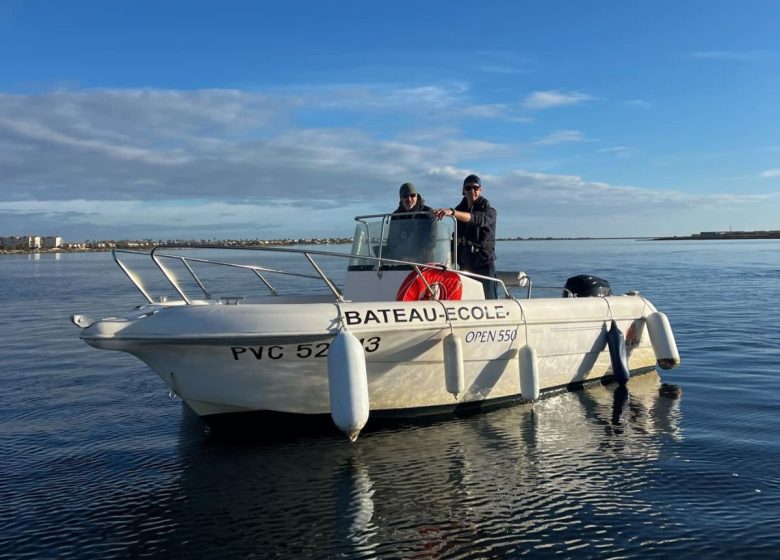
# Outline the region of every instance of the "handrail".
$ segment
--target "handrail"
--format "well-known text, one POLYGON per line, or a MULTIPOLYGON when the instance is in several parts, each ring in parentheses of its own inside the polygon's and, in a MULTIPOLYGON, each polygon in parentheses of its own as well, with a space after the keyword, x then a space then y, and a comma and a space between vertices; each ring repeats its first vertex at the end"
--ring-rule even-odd
POLYGON ((306 258, 319 274, 322 279, 331 290, 334 294, 339 302, 343 302, 344 300, 343 295, 328 277, 324 273, 311 257, 308 253, 304 253, 306 258))
MULTIPOLYGON (((377 274, 381 277, 381 267, 383 248, 382 240, 386 239, 385 238, 385 230, 387 226, 389 236, 389 224, 390 218, 386 215, 381 222, 380 236, 379 238, 380 240, 378 248, 378 255, 377 255, 379 259, 376 264, 376 270, 377 274)), ((370 227, 369 230, 370 233, 370 227)))
MULTIPOLYGON (((448 265, 417 262, 339 252, 285 247, 231 247, 204 245, 186 247, 190 249, 212 249, 275 252, 293 254, 301 254, 315 270, 317 274, 310 274, 282 270, 255 265, 250 265, 186 255, 165 253, 161 250, 169 246, 159 245, 148 251, 142 251, 123 249, 112 249, 113 258, 120 268, 149 303, 154 303, 154 299, 144 287, 140 277, 118 258, 117 253, 123 253, 149 256, 185 304, 192 305, 192 299, 187 295, 173 272, 162 262, 166 259, 172 259, 181 262, 207 299, 211 298, 212 294, 196 273, 191 264, 196 263, 209 264, 241 269, 250 270, 260 279, 272 295, 278 296, 278 292, 262 273, 276 274, 322 281, 339 303, 345 301, 343 294, 311 256, 335 257, 349 259, 356 258, 381 263, 411 266, 422 278, 422 270, 426 268, 437 268, 443 270, 452 270, 448 265)), ((498 283, 507 297, 511 297, 504 281, 500 278, 491 277, 465 271, 457 270, 458 274, 480 280, 486 280, 498 283)))
POLYGON ((138 253, 137 252, 118 249, 112 249, 112 258, 129 279, 133 285, 137 288, 149 303, 153 303, 153 299, 144 288, 140 279, 118 259, 116 252, 138 253))
POLYGON ((211 296, 193 270, 186 259, 182 259, 182 263, 187 269, 197 284, 203 292, 207 299, 210 299, 211 296))
POLYGON ((191 302, 179 285, 175 278, 156 257, 155 253, 158 247, 154 247, 151 251, 150 255, 154 263, 156 264, 163 274, 180 296, 187 305, 191 305, 191 302))
POLYGON ((150 256, 158 269, 184 302, 188 305, 192 304, 191 298, 187 295, 173 272, 162 263, 163 259, 175 259, 183 264, 207 299, 211 298, 211 294, 189 263, 201 263, 250 270, 264 283, 272 295, 278 295, 277 291, 263 275, 262 272, 317 280, 321 280, 340 302, 344 301, 343 295, 339 289, 314 260, 311 255, 344 258, 359 258, 367 260, 414 267, 421 263, 380 257, 375 257, 328 251, 282 247, 230 247, 203 245, 186 247, 194 249, 208 249, 258 251, 302 254, 318 274, 309 274, 288 271, 254 265, 247 265, 219 260, 183 255, 179 255, 160 252, 165 246, 159 245, 148 251, 121 249, 112 249, 113 258, 120 268, 149 303, 154 303, 154 300, 144 287, 140 278, 118 258, 117 253, 123 253, 150 256))

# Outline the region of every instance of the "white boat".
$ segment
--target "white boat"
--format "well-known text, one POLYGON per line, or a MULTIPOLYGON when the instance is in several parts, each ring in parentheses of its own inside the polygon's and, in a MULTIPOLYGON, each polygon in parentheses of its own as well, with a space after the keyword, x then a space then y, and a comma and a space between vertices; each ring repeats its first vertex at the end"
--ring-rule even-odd
POLYGON ((245 421, 282 426, 308 419, 320 424, 327 415, 353 440, 367 421, 459 413, 534 400, 547 393, 574 388, 591 381, 616 379, 625 384, 629 375, 678 366, 680 358, 668 320, 641 294, 612 295, 607 283, 588 277, 584 289, 560 289, 541 298, 526 273, 500 273, 496 279, 502 299, 485 300, 481 281, 486 278, 457 270, 451 245, 456 222, 416 216, 404 220, 392 215, 358 216, 351 253, 287 247, 249 247, 251 260, 213 258, 216 248, 208 248, 207 258, 192 249, 180 251, 158 247, 150 251, 114 250, 114 259, 147 301, 123 316, 94 320, 75 314, 71 320, 81 328, 80 338, 95 348, 128 352, 146 363, 206 423, 213 426, 245 421), (255 283, 245 288, 263 292, 257 296, 213 293, 204 278, 204 271, 234 271, 255 283), (137 270, 125 262, 150 256, 151 269, 162 274, 174 296, 153 296, 137 270), (347 265, 342 284, 331 279, 321 262, 336 259, 347 265), (277 268, 275 264, 295 257, 310 269, 306 272, 277 268), (313 288, 302 288, 302 280, 317 282, 313 288), (279 286, 292 287, 295 293, 283 294, 279 286), (275 266, 257 263, 261 257, 275 266))

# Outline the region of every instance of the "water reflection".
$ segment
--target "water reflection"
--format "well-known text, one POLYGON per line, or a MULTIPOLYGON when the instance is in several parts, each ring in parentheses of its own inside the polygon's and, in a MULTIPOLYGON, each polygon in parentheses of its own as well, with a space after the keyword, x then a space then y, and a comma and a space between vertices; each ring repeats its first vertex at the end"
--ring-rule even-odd
POLYGON ((627 387, 624 385, 620 385, 615 388, 613 395, 612 417, 611 424, 618 427, 621 423, 621 418, 624 410, 630 399, 630 394, 627 387))
MULTIPOLYGON (((82 448, 65 463, 50 461, 50 468, 71 473, 39 489, 34 479, 19 502, 11 531, 20 535, 11 551, 12 557, 201 558, 497 558, 521 556, 620 556, 633 545, 625 527, 641 527, 643 544, 670 546, 681 533, 664 488, 659 488, 658 465, 680 434, 680 401, 658 396, 658 377, 654 374, 630 380, 627 393, 599 384, 578 392, 556 396, 537 403, 435 424, 405 426, 362 434, 356 444, 348 444, 341 434, 292 437, 282 434, 227 439, 206 435, 203 423, 182 406, 177 433, 147 431, 119 442, 109 440, 82 448)), ((166 408, 152 407, 160 415, 151 419, 150 425, 171 420, 166 408)))
POLYGON ((558 552, 584 547, 592 551, 609 551, 610 525, 619 531, 621 516, 654 510, 639 491, 648 483, 642 472, 658 459, 668 438, 679 438, 680 401, 658 397, 659 376, 651 374, 631 379, 627 391, 599 385, 577 392, 553 397, 531 406, 516 407, 466 419, 366 433, 352 446, 337 436, 224 439, 204 436, 196 418, 183 411, 179 447, 182 471, 166 508, 172 525, 190 525, 198 529, 187 532, 214 556, 317 556, 433 558, 463 554, 493 556, 547 548, 548 536, 553 531, 558 552))
POLYGON ((376 529, 372 522, 375 508, 373 499, 374 487, 368 468, 361 459, 359 452, 348 460, 338 472, 335 484, 337 518, 339 522, 336 528, 336 533, 341 541, 348 543, 357 550, 369 551, 373 549, 372 539, 376 529))

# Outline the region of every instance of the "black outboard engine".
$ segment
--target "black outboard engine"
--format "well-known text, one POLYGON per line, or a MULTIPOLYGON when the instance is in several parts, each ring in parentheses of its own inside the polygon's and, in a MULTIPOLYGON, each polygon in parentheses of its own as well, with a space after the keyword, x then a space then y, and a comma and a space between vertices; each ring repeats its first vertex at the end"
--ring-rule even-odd
POLYGON ((612 295, 612 290, 608 281, 594 276, 584 274, 568 278, 565 285, 565 288, 562 293, 563 297, 593 297, 608 296, 612 295))

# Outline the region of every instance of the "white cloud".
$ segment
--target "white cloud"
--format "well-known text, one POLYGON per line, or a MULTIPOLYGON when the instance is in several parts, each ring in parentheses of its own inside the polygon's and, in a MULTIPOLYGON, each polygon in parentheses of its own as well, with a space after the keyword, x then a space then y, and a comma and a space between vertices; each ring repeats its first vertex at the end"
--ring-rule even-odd
POLYGON ((11 118, 0 119, 0 129, 4 129, 19 140, 34 143, 38 142, 46 144, 57 145, 65 149, 85 150, 100 153, 112 159, 135 160, 148 163, 168 165, 187 162, 187 159, 172 152, 168 154, 164 151, 157 152, 150 150, 99 139, 81 138, 54 130, 40 123, 27 120, 19 120, 11 118))
POLYGON ((653 105, 649 102, 641 99, 633 99, 625 102, 625 104, 631 107, 634 107, 642 109, 651 109, 653 105))
MULTIPOLYGON (((400 106, 407 105, 418 106, 422 105, 429 109, 437 107, 442 108, 451 106, 454 102, 454 94, 456 93, 453 89, 437 86, 425 86, 423 87, 397 89, 389 89, 385 95, 379 95, 374 91, 370 90, 366 92, 373 102, 379 102, 386 106, 400 106)), ((338 99, 334 99, 333 102, 338 104, 338 99)))
MULTIPOLYGON (((584 224, 633 207, 665 217, 671 204, 680 207, 716 206, 737 201, 747 205, 761 199, 738 195, 693 198, 675 191, 612 185, 571 175, 542 174, 522 170, 528 144, 474 138, 461 129, 464 113, 469 120, 501 118, 504 105, 470 105, 459 86, 448 88, 328 88, 291 92, 112 90, 57 91, 41 95, 0 95, 0 222, 3 235, 36 233, 63 235, 66 239, 145 237, 274 237, 306 235, 351 235, 351 216, 392 210, 397 204, 397 187, 406 180, 415 182, 431 206, 451 206, 459 201, 462 178, 470 172, 481 174, 488 198, 500 209, 502 229, 517 234, 525 216, 547 217, 556 224, 559 212, 584 224), (325 125, 336 110, 338 125, 325 125)), ((587 141, 582 131, 561 128, 538 141, 543 144, 587 141)), ((620 154, 625 148, 618 145, 601 152, 620 154)))
MULTIPOLYGON (((323 91, 276 95, 221 91, 182 92, 118 90, 61 91, 39 96, 0 96, 0 114, 14 115, 0 120, 0 182, 8 200, 42 200, 103 198, 116 200, 145 199, 152 200, 229 197, 249 201, 266 200, 268 188, 282 189, 293 203, 305 204, 313 198, 327 199, 347 192, 352 200, 372 200, 375 195, 366 185, 382 185, 400 176, 423 177, 432 162, 448 162, 484 154, 506 155, 512 147, 466 138, 457 126, 439 126, 442 121, 433 116, 434 127, 422 125, 430 112, 457 101, 438 88, 415 88, 382 92, 343 92, 323 91), (322 128, 301 126, 297 121, 300 110, 327 113, 335 102, 343 110, 353 104, 353 111, 370 111, 397 116, 401 106, 408 108, 419 131, 404 131, 386 139, 348 126, 322 128)), ((481 106, 471 112, 468 105, 461 105, 457 115, 496 117, 502 106, 481 106)))
POLYGON ((761 177, 765 178, 769 178, 780 177, 780 169, 770 169, 766 170, 761 173, 761 177))
POLYGON ((567 92, 563 92, 556 90, 548 90, 546 91, 536 91, 526 96, 522 103, 524 108, 534 110, 538 110, 579 104, 593 99, 593 97, 587 94, 575 91, 567 92))
POLYGON ((585 140, 583 133, 577 130, 558 130, 549 134, 543 138, 534 142, 534 144, 541 145, 552 145, 564 143, 581 142, 585 140))
POLYGON ((508 108, 506 104, 485 104, 481 105, 474 105, 464 109, 463 114, 469 116, 487 118, 498 118, 506 116, 508 108))
POLYGON ((766 50, 704 50, 691 52, 687 54, 687 58, 700 59, 719 60, 723 61, 746 62, 759 61, 775 57, 777 54, 766 50))
POLYGON ((616 146, 612 147, 598 149, 596 153, 602 154, 606 154, 621 158, 629 157, 632 153, 632 149, 626 146, 616 146))
POLYGON ((614 185, 597 181, 590 181, 576 175, 564 175, 537 173, 521 170, 515 170, 505 175, 492 178, 495 185, 508 200, 514 200, 526 205, 531 202, 543 202, 573 207, 585 215, 593 215, 585 207, 599 208, 607 213, 643 205, 645 210, 654 209, 662 212, 672 206, 695 207, 699 208, 740 204, 753 204, 778 199, 776 195, 734 194, 723 194, 700 196, 692 196, 677 190, 665 189, 652 189, 621 185, 614 185))
POLYGON ((506 75, 525 74, 529 72, 526 68, 504 64, 495 63, 493 64, 487 64, 479 65, 476 69, 482 72, 494 74, 506 75))
POLYGON ((472 54, 479 62, 476 66, 476 70, 482 72, 490 74, 505 75, 527 74, 538 65, 535 60, 522 53, 517 52, 505 51, 478 50, 472 54))

